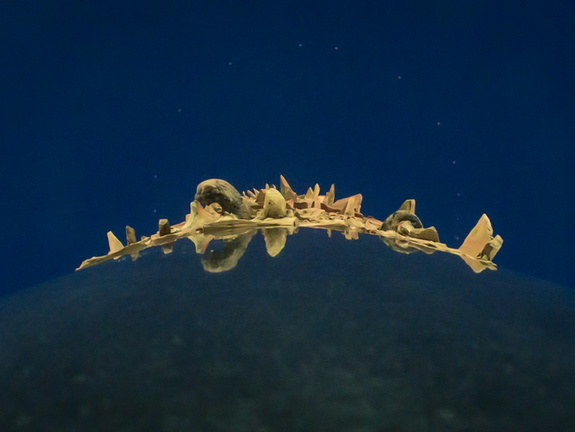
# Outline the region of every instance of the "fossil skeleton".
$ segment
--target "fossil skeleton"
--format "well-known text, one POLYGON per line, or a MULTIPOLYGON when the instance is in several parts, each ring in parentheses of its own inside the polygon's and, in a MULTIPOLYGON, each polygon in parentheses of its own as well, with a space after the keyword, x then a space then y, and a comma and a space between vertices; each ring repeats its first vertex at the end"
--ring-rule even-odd
POLYGON ((356 239, 363 233, 377 236, 395 251, 409 253, 419 250, 429 254, 438 251, 459 255, 477 274, 487 268, 493 270, 497 268, 492 260, 502 246, 503 240, 499 235, 494 236, 489 218, 484 213, 459 248, 451 248, 440 242, 438 233, 434 226, 425 228, 415 213, 415 200, 411 199, 405 201, 398 210, 382 221, 361 213, 362 194, 358 194, 335 201, 335 189, 333 185, 325 195, 320 195, 320 188, 317 184, 302 195, 296 194, 283 176, 280 176, 280 189, 270 185, 240 194, 230 183, 220 179, 206 180, 198 185, 196 194, 184 221, 172 226, 167 219, 160 219, 157 233, 137 241, 134 229, 126 225, 126 246, 110 230, 107 234, 110 251, 107 255, 85 259, 77 270, 126 255, 131 255, 132 259, 137 259, 141 250, 154 246, 161 246, 165 253, 171 253, 174 241, 186 237, 193 242, 197 253, 205 254, 211 240, 224 240, 224 250, 204 256, 202 262, 206 270, 212 272, 226 271, 234 267, 245 251, 251 239, 258 229, 263 233, 268 253, 272 256, 279 254, 286 244, 287 236, 303 228, 325 229, 331 237, 332 231, 341 231, 348 240, 356 239))

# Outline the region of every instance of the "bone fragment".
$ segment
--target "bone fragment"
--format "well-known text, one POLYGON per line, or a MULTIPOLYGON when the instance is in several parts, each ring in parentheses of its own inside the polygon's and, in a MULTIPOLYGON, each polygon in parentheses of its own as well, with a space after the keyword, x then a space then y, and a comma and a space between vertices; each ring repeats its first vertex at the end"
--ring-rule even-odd
POLYGON ((470 232, 459 249, 463 253, 474 257, 483 258, 491 260, 497 253, 502 246, 503 240, 500 236, 493 237, 493 231, 491 223, 486 214, 483 214, 475 226, 470 232))
POLYGON ((136 235, 134 228, 130 227, 131 226, 126 226, 126 234, 127 244, 129 245, 133 244, 137 242, 136 235))
POLYGON ((159 227, 158 234, 159 236, 163 236, 167 235, 171 233, 171 227, 169 223, 168 219, 160 219, 159 222, 159 227))
POLYGON ((125 247, 124 246, 120 240, 114 235, 112 231, 108 231, 107 233, 107 237, 110 251, 109 250, 109 254, 117 252, 123 249, 125 247))
POLYGON ((268 218, 282 218, 286 216, 286 201, 282 194, 276 189, 268 189, 266 192, 263 206, 262 219, 268 218))

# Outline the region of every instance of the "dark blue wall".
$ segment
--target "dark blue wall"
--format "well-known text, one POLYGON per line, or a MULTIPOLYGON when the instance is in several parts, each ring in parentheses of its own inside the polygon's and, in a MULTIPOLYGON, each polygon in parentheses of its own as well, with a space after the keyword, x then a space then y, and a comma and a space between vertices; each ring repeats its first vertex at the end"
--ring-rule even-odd
POLYGON ((484 211, 507 242, 495 261, 502 266, 561 283, 575 285, 571 267, 574 166, 575 27, 571 2, 440 2, 294 2, 175 1, 111 2, 40 1, 36 2, 3 2, 0 6, 2 157, 1 163, 3 248, 1 290, 12 291, 71 271, 85 258, 107 252, 106 230, 122 233, 125 223, 134 226, 140 235, 154 232, 159 217, 182 221, 199 180, 221 176, 242 189, 274 182, 283 173, 298 192, 317 182, 326 187, 335 182, 337 196, 363 192, 365 213, 383 218, 408 198, 416 198, 423 222, 438 227, 443 241, 456 247, 484 211))

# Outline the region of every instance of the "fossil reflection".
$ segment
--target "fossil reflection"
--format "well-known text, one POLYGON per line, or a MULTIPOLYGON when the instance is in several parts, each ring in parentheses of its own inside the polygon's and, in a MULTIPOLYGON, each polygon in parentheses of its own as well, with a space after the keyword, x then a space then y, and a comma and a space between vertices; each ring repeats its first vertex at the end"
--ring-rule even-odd
POLYGON ((78 269, 85 268, 110 259, 117 259, 124 255, 130 255, 133 260, 137 259, 141 250, 160 245, 165 254, 172 252, 174 242, 184 237, 193 242, 197 253, 203 254, 202 261, 205 270, 209 272, 223 272, 234 268, 245 252, 251 240, 259 229, 263 233, 267 252, 271 256, 277 256, 286 245, 288 236, 304 228, 325 229, 330 237, 333 231, 339 231, 349 240, 357 239, 360 234, 376 235, 387 245, 397 252, 408 253, 419 251, 429 254, 438 251, 458 255, 477 273, 487 269, 496 270, 496 265, 491 261, 502 246, 503 240, 499 235, 494 236, 489 218, 484 213, 459 248, 451 248, 440 242, 438 232, 435 227, 425 227, 415 212, 416 202, 412 199, 406 200, 398 210, 382 221, 360 213, 363 196, 358 194, 335 201, 335 188, 333 184, 325 195, 320 195, 320 188, 317 184, 302 195, 296 194, 282 175, 279 188, 267 185, 261 189, 254 189, 241 194, 230 183, 220 179, 209 179, 199 184, 185 221, 172 226, 167 219, 160 219, 157 232, 138 241, 133 228, 126 226, 126 246, 111 232, 107 233, 109 248, 109 254, 84 260, 78 269), (211 240, 223 240, 223 247, 218 250, 207 250, 211 240))

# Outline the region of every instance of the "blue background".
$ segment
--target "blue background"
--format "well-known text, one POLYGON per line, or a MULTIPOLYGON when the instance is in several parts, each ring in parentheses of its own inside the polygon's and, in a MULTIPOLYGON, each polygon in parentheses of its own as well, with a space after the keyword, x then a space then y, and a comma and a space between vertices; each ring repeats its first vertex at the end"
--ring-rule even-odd
POLYGON ((500 266, 571 286, 575 285, 572 269, 575 123, 575 23, 573 2, 351 1, 237 1, 189 1, 184 2, 5 1, 0 4, 1 66, 0 70, 1 110, 2 265, 0 287, 6 293, 73 271, 84 258, 107 253, 106 231, 112 229, 121 239, 126 223, 136 228, 138 236, 154 233, 160 216, 177 223, 183 219, 198 182, 211 177, 225 178, 241 190, 276 182, 282 173, 299 193, 317 182, 325 189, 335 182, 337 198, 362 192, 364 213, 383 219, 409 197, 417 199, 417 212, 426 226, 436 225, 442 241, 456 248, 484 211, 506 243, 495 260, 500 266))

